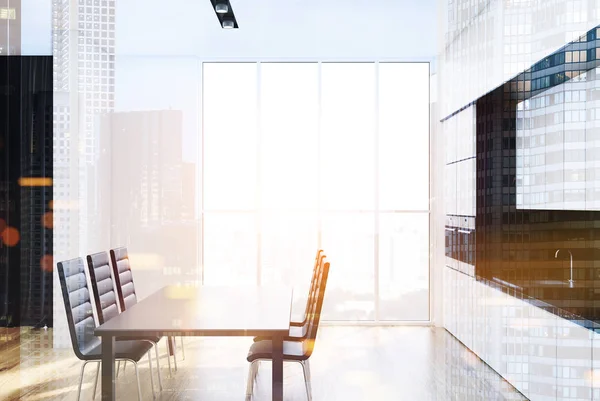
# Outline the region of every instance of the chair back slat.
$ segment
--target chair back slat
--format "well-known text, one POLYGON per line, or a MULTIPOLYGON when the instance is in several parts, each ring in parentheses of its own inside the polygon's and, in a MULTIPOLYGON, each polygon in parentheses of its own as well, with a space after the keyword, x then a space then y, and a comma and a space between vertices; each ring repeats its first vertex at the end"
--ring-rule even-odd
POLYGON ((313 278, 311 281, 311 286, 309 290, 309 295, 307 301, 307 307, 305 319, 308 323, 311 313, 311 309, 315 301, 315 297, 317 296, 318 278, 321 272, 323 265, 323 260, 326 256, 321 249, 319 252, 319 257, 315 265, 313 276, 313 278))
POLYGON ((315 280, 321 257, 323 250, 319 249, 316 255, 310 284, 309 289, 309 295, 307 299, 303 320, 305 323, 308 319, 309 311, 311 303, 311 296, 313 295, 313 291, 315 283, 315 280))
POLYGON ((69 331, 74 352, 78 358, 83 359, 89 351, 99 346, 101 342, 100 338, 94 335, 95 324, 90 296, 84 271, 84 262, 82 258, 77 258, 65 261, 58 262, 57 267, 66 314, 69 331))
POLYGON ((316 276, 315 293, 310 308, 307 336, 307 341, 304 342, 304 351, 307 356, 311 355, 314 348, 314 343, 317 335, 320 319, 325 293, 327 283, 330 264, 327 260, 326 256, 322 255, 319 265, 317 277, 316 276))
POLYGON ((88 270, 92 287, 92 292, 95 300, 96 308, 99 324, 102 324, 119 314, 119 310, 117 304, 117 297, 114 288, 113 280, 110 271, 108 254, 105 252, 100 252, 87 256, 88 270))
POLYGON ((119 303, 122 312, 137 303, 137 295, 135 289, 127 248, 125 247, 118 247, 120 248, 111 249, 110 252, 111 261, 119 303))

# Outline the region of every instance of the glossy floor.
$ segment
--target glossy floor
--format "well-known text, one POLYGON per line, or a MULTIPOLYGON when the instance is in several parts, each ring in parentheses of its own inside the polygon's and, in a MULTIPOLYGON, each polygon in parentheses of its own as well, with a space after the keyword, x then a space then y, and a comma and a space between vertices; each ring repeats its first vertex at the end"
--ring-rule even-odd
MULTIPOLYGON (((523 400, 523 396, 443 329, 423 327, 323 327, 320 331, 315 350, 311 360, 313 399, 354 401, 371 400, 383 401, 390 400, 523 400)), ((52 330, 0 329, 0 400, 76 400, 77 382, 81 364, 74 356, 72 350, 52 350, 52 330)), ((164 340, 159 344, 164 391, 157 394, 157 400, 244 400, 248 365, 245 358, 251 338, 185 338, 185 360, 178 353, 178 371, 169 377, 164 340)), ((301 366, 290 362, 284 369, 284 399, 290 401, 306 401, 301 366)), ((137 400, 134 370, 129 365, 117 382, 117 395, 120 400, 137 400)), ((270 364, 261 363, 253 400, 270 400, 270 364)), ((140 363, 143 400, 152 400, 148 364, 145 357, 140 363)), ((95 365, 89 364, 84 379, 82 400, 91 400, 95 365)))

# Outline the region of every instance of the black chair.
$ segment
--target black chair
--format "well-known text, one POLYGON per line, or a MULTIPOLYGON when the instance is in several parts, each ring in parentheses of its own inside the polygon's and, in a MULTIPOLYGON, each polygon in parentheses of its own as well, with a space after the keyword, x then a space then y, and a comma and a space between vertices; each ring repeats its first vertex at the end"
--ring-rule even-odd
MULTIPOLYGON (((110 250, 110 256, 114 280, 115 280, 116 288, 121 312, 124 311, 137 303, 137 298, 128 252, 126 247, 120 247, 110 250)), ((169 343, 173 345, 173 351, 175 370, 177 370, 176 349, 174 341, 171 343, 171 337, 167 346, 167 355, 169 370, 172 374, 169 347, 169 343)), ((183 341, 183 337, 181 337, 182 356, 185 360, 185 353, 183 341)), ((157 342, 161 339, 158 337, 155 341, 157 342)))
MULTIPOLYGON (((102 349, 101 339, 94 334, 95 325, 89 291, 84 270, 84 263, 82 257, 60 262, 57 267, 72 345, 75 355, 84 362, 81 368, 77 396, 78 401, 80 397, 84 371, 87 364, 91 362, 97 362, 97 367, 93 393, 95 397, 101 361, 102 349)), ((149 342, 132 340, 115 343, 115 361, 131 361, 135 366, 138 391, 138 399, 141 400, 141 391, 137 363, 146 353, 150 357, 149 351, 152 346, 149 342)))
MULTIPOLYGON (((114 288, 108 256, 107 252, 100 252, 87 256, 88 271, 92 288, 92 292, 94 297, 98 321, 101 324, 120 314, 117 304, 117 297, 114 288)), ((162 380, 161 376, 157 343, 160 337, 116 337, 116 343, 134 340, 147 342, 154 346, 157 362, 157 367, 159 382, 159 387, 162 392, 162 380)), ((148 353, 150 368, 152 389, 154 390, 153 374, 151 360, 151 353, 148 353)))
MULTIPOLYGON (((330 265, 325 256, 322 256, 320 261, 316 279, 316 293, 311 302, 308 315, 308 332, 306 338, 301 341, 283 341, 283 361, 297 362, 301 364, 303 370, 308 401, 312 400, 311 378, 310 371, 309 359, 314 349, 326 287, 330 265)), ((253 391, 254 383, 258 370, 258 363, 263 360, 272 360, 272 341, 268 340, 254 342, 251 346, 248 353, 247 359, 250 364, 247 386, 246 396, 246 400, 250 401, 253 391)))
MULTIPOLYGON (((315 259, 311 281, 303 319, 302 321, 291 321, 289 335, 283 339, 289 341, 301 341, 305 339, 308 333, 308 314, 312 299, 315 293, 315 280, 323 251, 318 249, 315 259)), ((254 342, 268 340, 269 338, 261 336, 254 337, 254 342)))

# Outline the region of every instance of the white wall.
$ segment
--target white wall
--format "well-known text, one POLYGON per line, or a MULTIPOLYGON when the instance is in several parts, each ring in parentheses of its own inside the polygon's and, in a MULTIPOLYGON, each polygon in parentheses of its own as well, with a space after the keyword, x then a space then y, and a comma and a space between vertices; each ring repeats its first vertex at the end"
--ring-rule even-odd
POLYGON ((445 236, 444 225, 439 223, 445 221, 444 184, 445 157, 443 157, 445 148, 444 137, 440 122, 438 92, 438 83, 437 74, 432 74, 431 81, 430 150, 431 154, 430 177, 431 193, 430 200, 430 244, 431 248, 430 271, 431 276, 430 289, 432 296, 431 320, 433 324, 442 328, 444 324, 444 294, 445 252, 445 236))

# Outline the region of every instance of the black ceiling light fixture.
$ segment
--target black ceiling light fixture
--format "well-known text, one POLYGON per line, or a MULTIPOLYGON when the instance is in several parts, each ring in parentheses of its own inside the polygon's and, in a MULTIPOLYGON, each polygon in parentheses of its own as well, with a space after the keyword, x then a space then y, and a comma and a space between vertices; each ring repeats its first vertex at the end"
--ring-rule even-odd
POLYGON ((227 29, 234 29, 239 28, 229 0, 211 0, 211 2, 219 22, 222 28, 227 29))

